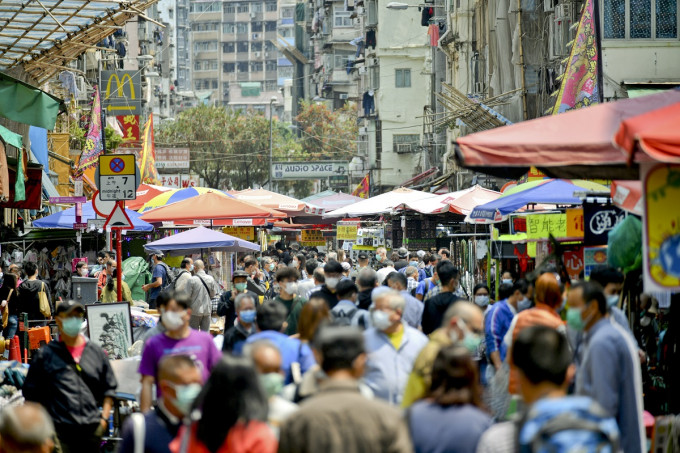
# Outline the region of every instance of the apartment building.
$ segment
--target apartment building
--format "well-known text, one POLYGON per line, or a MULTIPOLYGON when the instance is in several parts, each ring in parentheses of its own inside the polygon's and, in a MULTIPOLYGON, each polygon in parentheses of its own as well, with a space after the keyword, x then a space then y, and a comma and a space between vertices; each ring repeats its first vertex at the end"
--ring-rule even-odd
MULTIPOLYGON (((278 39, 278 26, 284 20, 283 11, 279 11, 279 2, 274 0, 230 1, 216 2, 212 1, 192 1, 189 8, 189 22, 191 30, 191 50, 192 54, 191 73, 193 91, 201 102, 222 105, 235 109, 252 110, 268 114, 272 97, 276 98, 275 107, 282 109, 283 104, 280 90, 279 64, 281 57, 275 43, 278 39)), ((294 5, 286 6, 287 19, 292 19, 294 5)))

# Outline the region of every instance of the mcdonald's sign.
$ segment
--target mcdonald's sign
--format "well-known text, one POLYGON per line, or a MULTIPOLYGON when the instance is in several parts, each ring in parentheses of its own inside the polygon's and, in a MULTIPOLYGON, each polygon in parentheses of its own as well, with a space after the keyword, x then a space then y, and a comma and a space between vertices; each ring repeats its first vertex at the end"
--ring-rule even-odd
POLYGON ((102 71, 102 106, 108 115, 114 116, 133 115, 141 115, 141 102, 142 96, 140 71, 102 71))

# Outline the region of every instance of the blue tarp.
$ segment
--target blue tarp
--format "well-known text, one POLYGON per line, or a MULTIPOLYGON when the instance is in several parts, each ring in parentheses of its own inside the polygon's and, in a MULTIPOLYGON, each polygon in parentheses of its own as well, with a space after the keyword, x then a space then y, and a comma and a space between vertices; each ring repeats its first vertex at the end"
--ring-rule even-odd
MULTIPOLYGON (((75 212, 76 208, 73 207, 34 221, 33 226, 39 228, 49 228, 72 229, 75 222, 75 212)), ((131 210, 127 209, 125 211, 132 223, 135 231, 152 231, 154 226, 140 219, 141 214, 131 210)), ((95 219, 96 215, 90 201, 82 205, 82 213, 81 222, 85 223, 90 219, 95 219)))
POLYGON ((198 227, 146 244, 144 247, 147 252, 153 251, 176 252, 173 254, 183 254, 190 251, 197 251, 202 249, 216 251, 229 251, 233 252, 244 251, 259 251, 260 247, 256 244, 216 231, 203 227, 198 227))
POLYGON ((43 128, 34 126, 30 126, 29 131, 29 135, 31 150, 36 159, 43 167, 45 169, 49 169, 47 136, 47 130, 43 128))
POLYGON ((560 180, 554 180, 514 194, 499 198, 491 202, 475 207, 469 217, 473 220, 478 219, 478 220, 501 221, 499 217, 507 215, 516 211, 529 204, 556 204, 563 205, 582 204, 582 199, 573 196, 575 191, 583 191, 584 189, 568 182, 560 180))

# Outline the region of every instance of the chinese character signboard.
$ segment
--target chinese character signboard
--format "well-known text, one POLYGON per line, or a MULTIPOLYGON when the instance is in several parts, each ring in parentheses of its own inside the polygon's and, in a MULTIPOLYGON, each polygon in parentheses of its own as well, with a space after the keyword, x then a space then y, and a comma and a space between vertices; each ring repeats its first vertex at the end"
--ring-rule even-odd
POLYGON ((582 208, 576 208, 572 209, 566 209, 567 221, 567 237, 572 238, 580 238, 584 237, 584 216, 582 208))
POLYGON ((352 241, 356 241, 358 229, 357 225, 342 225, 338 222, 337 229, 337 239, 340 240, 352 241))
POLYGON ((582 246, 578 246, 565 250, 563 255, 564 263, 567 272, 572 280, 576 280, 579 279, 580 274, 584 269, 584 264, 583 260, 584 256, 582 246))
POLYGON ((624 211, 613 205, 606 205, 590 203, 584 203, 583 207, 584 217, 584 245, 606 245, 608 240, 608 234, 618 223, 624 219, 626 215, 624 211))
POLYGON ((165 187, 174 188, 181 188, 196 187, 201 185, 199 177, 197 175, 175 174, 158 174, 159 181, 161 186, 165 187))
POLYGON ((231 227, 223 227, 223 233, 242 239, 249 241, 255 241, 255 227, 239 227, 233 226, 231 227))
POLYGON ((155 153, 155 163, 157 168, 164 169, 190 169, 190 152, 189 148, 156 148, 155 153))
POLYGON ((567 214, 559 213, 554 214, 540 214, 528 215, 526 225, 528 239, 548 239, 550 235, 556 238, 563 238, 567 237, 567 214))
POLYGON ((123 116, 117 116, 116 118, 123 132, 123 141, 120 147, 132 147, 139 146, 140 140, 140 134, 139 115, 125 115, 123 116))
POLYGON ((680 165, 674 164, 642 165, 643 196, 645 200, 645 212, 643 218, 643 238, 644 288, 646 292, 653 291, 680 291, 680 210, 677 205, 680 198, 680 165))
POLYGON ((323 233, 319 230, 301 230, 301 245, 306 246, 326 246, 326 241, 323 236, 323 233))

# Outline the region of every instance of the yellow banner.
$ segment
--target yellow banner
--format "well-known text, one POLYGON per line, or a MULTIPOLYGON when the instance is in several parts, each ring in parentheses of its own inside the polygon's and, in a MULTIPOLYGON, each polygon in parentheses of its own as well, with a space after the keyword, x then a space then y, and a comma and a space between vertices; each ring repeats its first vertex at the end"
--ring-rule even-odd
POLYGON ((567 214, 555 213, 557 214, 541 214, 527 215, 527 235, 528 239, 547 239, 551 234, 556 238, 562 238, 567 237, 567 214))
POLYGON ((355 241, 357 238, 358 227, 355 225, 337 225, 337 239, 342 240, 355 241))
POLYGON ((301 244, 305 246, 326 246, 326 241, 321 231, 319 230, 301 230, 301 244))
POLYGON ((584 217, 583 208, 577 208, 573 209, 566 209, 567 223, 567 236, 571 238, 584 237, 584 217))
POLYGON ((223 233, 242 239, 253 242, 255 239, 255 227, 237 227, 229 226, 223 228, 223 233))

